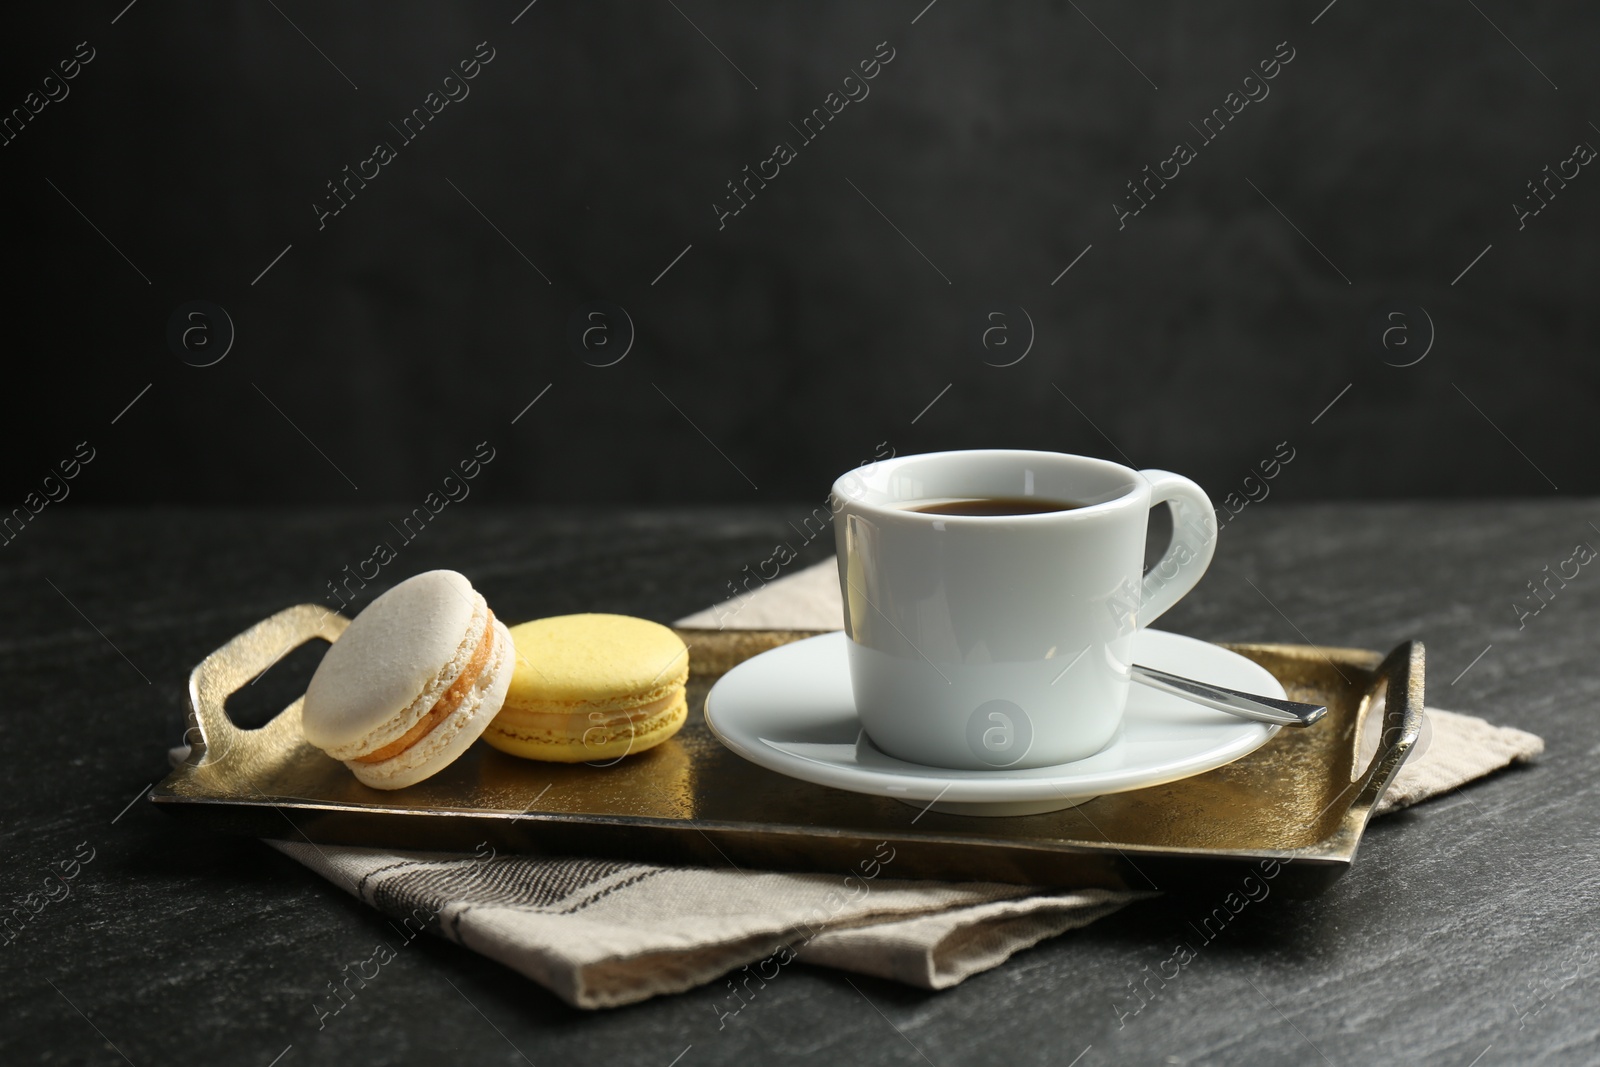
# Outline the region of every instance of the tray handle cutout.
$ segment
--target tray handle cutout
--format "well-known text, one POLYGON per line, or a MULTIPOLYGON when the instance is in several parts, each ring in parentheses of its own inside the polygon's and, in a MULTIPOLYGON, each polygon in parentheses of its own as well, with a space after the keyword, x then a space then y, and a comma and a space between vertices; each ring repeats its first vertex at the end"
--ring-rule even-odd
POLYGON ((278 612, 231 639, 196 666, 189 679, 189 725, 184 739, 191 749, 185 763, 197 766, 214 764, 272 734, 299 730, 299 699, 257 731, 241 729, 230 719, 225 708, 228 698, 302 644, 319 638, 332 643, 350 623, 346 617, 314 604, 302 604, 278 612))

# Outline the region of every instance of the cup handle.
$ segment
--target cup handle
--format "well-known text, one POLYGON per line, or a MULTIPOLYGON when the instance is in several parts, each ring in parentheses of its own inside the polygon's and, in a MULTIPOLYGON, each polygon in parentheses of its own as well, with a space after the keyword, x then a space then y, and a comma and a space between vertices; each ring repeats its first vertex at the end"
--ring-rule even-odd
POLYGON ((1138 625, 1148 626, 1192 590, 1206 571, 1214 556, 1218 531, 1214 508, 1206 493, 1192 480, 1169 471, 1149 469, 1139 472, 1151 485, 1151 507, 1167 502, 1173 506, 1173 533, 1171 542, 1161 559, 1144 575, 1138 625))

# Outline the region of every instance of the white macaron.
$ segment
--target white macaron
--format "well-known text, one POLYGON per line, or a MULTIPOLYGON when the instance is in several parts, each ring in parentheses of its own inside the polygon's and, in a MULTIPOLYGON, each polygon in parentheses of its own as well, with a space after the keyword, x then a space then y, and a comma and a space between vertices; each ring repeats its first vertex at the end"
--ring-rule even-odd
POLYGON ((510 634, 463 574, 437 569, 408 578, 374 600, 329 648, 308 686, 302 708, 303 733, 309 742, 345 764, 361 782, 378 789, 397 789, 417 783, 450 765, 481 735, 500 710, 513 674, 515 654, 510 634))

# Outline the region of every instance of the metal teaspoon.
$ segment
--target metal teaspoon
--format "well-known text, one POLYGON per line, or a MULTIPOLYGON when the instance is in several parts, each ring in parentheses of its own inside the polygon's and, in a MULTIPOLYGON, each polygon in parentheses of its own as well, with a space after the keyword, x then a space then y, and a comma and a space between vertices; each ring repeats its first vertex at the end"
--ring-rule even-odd
POLYGON ((1307 727, 1321 719, 1328 712, 1325 706, 1256 695, 1172 674, 1135 663, 1132 667, 1132 679, 1144 685, 1188 699, 1204 706, 1243 718, 1294 727, 1307 727))

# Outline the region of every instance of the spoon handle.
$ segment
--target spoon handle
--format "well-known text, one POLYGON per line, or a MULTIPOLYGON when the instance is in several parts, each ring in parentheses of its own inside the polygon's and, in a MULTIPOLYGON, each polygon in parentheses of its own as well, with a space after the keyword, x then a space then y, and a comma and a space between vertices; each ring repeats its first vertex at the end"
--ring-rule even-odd
POLYGON ((1180 696, 1205 706, 1244 718, 1293 727, 1311 726, 1326 714, 1326 706, 1260 696, 1172 674, 1134 663, 1132 670, 1133 680, 1153 688, 1180 696))

